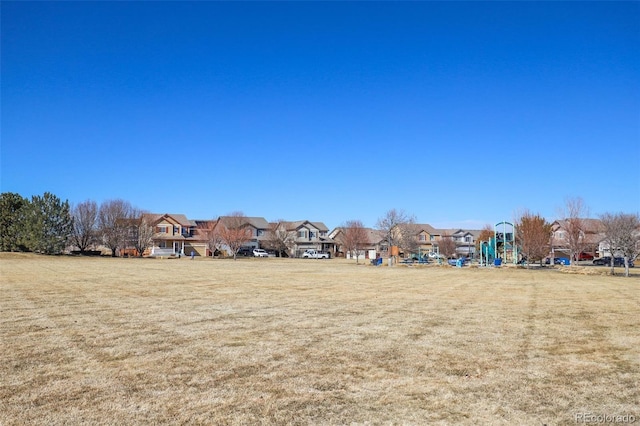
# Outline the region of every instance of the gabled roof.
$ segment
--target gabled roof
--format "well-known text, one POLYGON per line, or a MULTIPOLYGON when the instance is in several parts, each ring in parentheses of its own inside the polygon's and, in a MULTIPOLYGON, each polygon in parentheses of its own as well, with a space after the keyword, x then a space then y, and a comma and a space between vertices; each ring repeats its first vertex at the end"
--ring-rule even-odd
POLYGON ((425 232, 431 235, 437 235, 436 230, 435 228, 428 224, 416 224, 415 226, 418 234, 425 232))
MULTIPOLYGON (((595 245, 601 242, 605 237, 605 227, 601 220, 598 219, 583 218, 579 219, 582 223, 584 235, 584 244, 595 245)), ((567 229, 569 219, 561 219, 553 222, 552 229, 555 231, 559 229, 567 229)), ((554 241, 562 241, 562 238, 558 239, 554 235, 554 241)))
POLYGON ((243 225, 248 225, 253 227, 257 229, 269 229, 269 224, 264 217, 253 217, 231 216, 222 216, 218 218, 218 222, 225 226, 232 220, 242 219, 243 225))
POLYGON ((461 231, 461 229, 451 228, 447 229, 445 228, 441 228, 439 229, 434 229, 435 233, 435 235, 445 235, 452 236, 456 233, 460 231, 461 231))
POLYGON ((187 219, 186 215, 182 214, 171 214, 167 213, 161 214, 145 213, 141 216, 148 219, 150 223, 155 224, 162 222, 164 220, 175 223, 182 225, 180 226, 189 227, 194 225, 187 219))
POLYGON ((459 236, 464 236, 471 235, 475 237, 477 237, 480 235, 481 231, 482 230, 475 230, 461 229, 456 232, 452 235, 459 236))
MULTIPOLYGON (((587 233, 600 233, 605 231, 604 225, 600 219, 581 218, 580 220, 583 226, 583 231, 587 233)), ((561 219, 553 222, 552 226, 556 229, 561 228, 566 230, 569 220, 570 219, 561 219)))
MULTIPOLYGON (((367 236, 367 239, 370 244, 377 244, 385 240, 386 236, 384 232, 376 229, 368 228, 363 228, 367 236)), ((344 227, 339 227, 334 229, 331 233, 333 239, 336 240, 340 233, 344 233, 344 227)))
POLYGON ((305 225, 306 224, 310 225, 314 228, 320 231, 324 231, 328 232, 329 230, 324 223, 320 222, 312 222, 308 220, 301 220, 295 221, 285 222, 287 230, 296 230, 305 225))
POLYGON ((376 229, 366 228, 365 228, 367 232, 369 240, 370 243, 375 244, 376 244, 385 240, 386 236, 384 232, 376 229))

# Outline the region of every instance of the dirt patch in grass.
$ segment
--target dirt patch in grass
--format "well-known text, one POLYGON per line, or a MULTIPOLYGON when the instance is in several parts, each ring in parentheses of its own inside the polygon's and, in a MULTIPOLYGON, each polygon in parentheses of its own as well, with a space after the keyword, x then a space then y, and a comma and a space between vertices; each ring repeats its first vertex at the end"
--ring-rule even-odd
POLYGON ((513 268, 422 268, 358 266, 343 260, 311 261, 282 259, 194 260, 97 259, 0 254, 0 424, 141 424, 160 423, 219 424, 574 424, 577 413, 640 416, 640 335, 640 279, 560 273, 553 270, 528 270, 513 268))

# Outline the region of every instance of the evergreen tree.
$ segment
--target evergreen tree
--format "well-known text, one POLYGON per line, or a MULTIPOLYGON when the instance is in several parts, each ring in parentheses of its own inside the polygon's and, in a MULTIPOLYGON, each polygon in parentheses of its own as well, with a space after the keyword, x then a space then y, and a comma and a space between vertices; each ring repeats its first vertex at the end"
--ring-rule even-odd
POLYGON ((73 222, 68 201, 63 202, 56 196, 46 191, 43 196, 33 196, 26 216, 27 224, 25 228, 27 232, 28 247, 31 251, 47 254, 60 254, 65 248, 68 240, 71 236, 73 232, 73 222))
POLYGON ((25 215, 29 207, 29 201, 18 194, 8 192, 0 194, 0 251, 26 251, 24 236, 25 230, 25 215))

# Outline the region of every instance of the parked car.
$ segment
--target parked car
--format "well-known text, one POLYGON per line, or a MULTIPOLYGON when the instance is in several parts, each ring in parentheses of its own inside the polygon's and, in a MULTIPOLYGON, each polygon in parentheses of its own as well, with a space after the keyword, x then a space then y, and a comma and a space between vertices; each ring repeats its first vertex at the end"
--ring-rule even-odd
POLYGON ((267 252, 263 249, 254 249, 253 252, 253 256, 256 257, 267 257, 269 256, 267 252))
POLYGON ((253 256, 253 249, 250 247, 243 247, 241 248, 240 248, 237 254, 237 256, 244 256, 246 257, 253 256))
MULTIPOLYGON (((565 257, 554 257, 554 265, 570 265, 570 259, 565 257)), ((545 260, 545 264, 550 264, 550 258, 546 258, 545 260)))
MULTIPOLYGON (((593 260, 593 265, 611 266, 611 259, 613 259, 609 256, 605 256, 605 257, 598 258, 593 260)), ((624 258, 622 257, 614 257, 613 260, 614 266, 624 266, 624 258)), ((629 261, 629 267, 634 267, 634 265, 633 261, 629 261)))
POLYGON ((309 250, 305 250, 305 251, 302 256, 303 258, 314 259, 329 259, 330 257, 329 253, 310 249, 309 250))
POLYGON ((593 260, 595 256, 589 253, 583 252, 576 255, 578 256, 574 255, 574 260, 580 261, 587 260, 593 260))
POLYGON ((452 266, 464 266, 468 261, 469 260, 465 257, 461 257, 456 259, 457 258, 448 259, 448 264, 452 266))

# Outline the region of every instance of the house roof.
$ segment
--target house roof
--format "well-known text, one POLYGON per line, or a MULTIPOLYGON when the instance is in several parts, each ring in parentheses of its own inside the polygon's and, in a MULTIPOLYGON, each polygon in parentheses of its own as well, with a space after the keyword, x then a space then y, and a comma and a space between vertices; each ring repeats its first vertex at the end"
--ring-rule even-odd
MULTIPOLYGON (((368 228, 364 228, 367 238, 369 244, 377 244, 385 240, 385 234, 381 231, 376 229, 368 228)), ((344 233, 344 227, 337 227, 329 234, 332 235, 333 241, 335 241, 341 233, 344 233)))
POLYGON ((384 232, 376 229, 366 228, 365 228, 369 239, 369 243, 376 244, 384 240, 385 240, 386 236, 384 232))
MULTIPOLYGON (((580 220, 582 223, 584 235, 584 243, 594 245, 600 243, 605 237, 604 233, 605 229, 604 225, 600 219, 581 218, 580 220)), ((561 219, 553 222, 552 227, 553 231, 560 229, 567 229, 569 219, 561 219)), ((562 241, 555 238, 554 236, 554 241, 562 241)))
POLYGON ((188 239, 184 236, 180 234, 176 234, 174 235, 170 234, 156 233, 153 237, 154 240, 169 240, 173 241, 180 240, 186 240, 188 239))
POLYGON ((448 228, 450 229, 445 228, 441 228, 439 229, 434 229, 435 233, 435 235, 445 235, 452 236, 460 231, 461 231, 461 229, 453 228, 448 228))
POLYGON ((269 224, 264 217, 247 217, 237 216, 239 217, 233 216, 222 216, 217 220, 221 223, 226 226, 230 221, 238 219, 242 219, 244 225, 249 225, 257 229, 269 229, 269 224))
POLYGON ((187 219, 186 215, 182 214, 171 214, 167 213, 161 214, 150 213, 146 213, 141 216, 144 218, 148 218, 151 223, 156 224, 162 221, 162 220, 166 220, 180 224, 182 226, 189 227, 194 225, 187 219))
MULTIPOLYGON (((600 233, 605 231, 604 225, 600 219, 581 218, 580 220, 582 223, 584 233, 600 233)), ((569 220, 567 219, 561 219, 556 221, 552 224, 555 229, 561 228, 566 230, 569 220)))
POLYGON ((436 230, 435 228, 428 224, 417 224, 415 225, 418 234, 422 232, 425 232, 431 235, 437 235, 436 230))
POLYGON ((285 222, 287 231, 288 230, 296 230, 306 224, 308 224, 317 229, 320 231, 328 231, 329 230, 324 223, 320 222, 312 222, 308 220, 297 220, 299 221, 295 221, 285 222))

